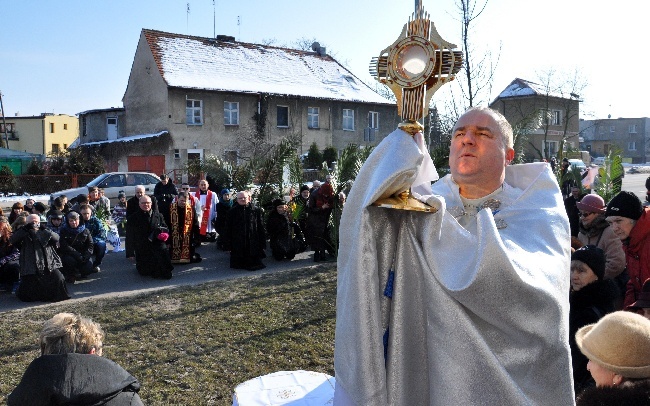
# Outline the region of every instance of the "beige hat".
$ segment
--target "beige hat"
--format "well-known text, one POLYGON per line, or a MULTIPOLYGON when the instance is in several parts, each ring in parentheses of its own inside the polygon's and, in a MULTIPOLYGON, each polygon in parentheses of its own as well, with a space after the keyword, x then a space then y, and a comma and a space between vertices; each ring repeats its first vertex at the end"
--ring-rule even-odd
POLYGON ((606 315, 595 324, 588 325, 578 330, 575 337, 577 344, 581 351, 587 358, 612 372, 627 378, 650 378, 650 320, 640 315, 625 311, 618 311, 606 315))

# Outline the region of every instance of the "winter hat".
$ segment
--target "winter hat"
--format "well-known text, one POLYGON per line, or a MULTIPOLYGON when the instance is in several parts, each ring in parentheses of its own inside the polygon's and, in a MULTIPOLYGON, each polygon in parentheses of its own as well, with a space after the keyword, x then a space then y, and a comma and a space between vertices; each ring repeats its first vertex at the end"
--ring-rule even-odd
POLYGON ((602 280, 605 272, 605 267, 606 261, 604 251, 594 245, 585 245, 574 252, 571 256, 571 260, 577 260, 586 264, 600 280, 602 280))
POLYGON ((79 219, 80 217, 79 213, 78 213, 74 211, 70 211, 67 215, 67 220, 74 219, 79 219))
POLYGON ((591 213, 605 213, 606 207, 605 203, 602 197, 596 194, 588 194, 581 199, 581 201, 576 204, 579 210, 591 213))
POLYGON ((630 309, 650 308, 650 278, 643 283, 642 291, 638 294, 636 302, 629 306, 630 309))
POLYGON ((49 216, 50 219, 63 219, 64 215, 63 214, 60 210, 55 210, 51 212, 49 216))
POLYGON ((223 196, 225 194, 229 194, 231 193, 229 189, 224 188, 221 192, 221 196, 223 196))
POLYGON ((125 199, 126 197, 126 195, 124 191, 120 191, 118 194, 118 199, 120 199, 124 197, 125 199))
POLYGON ((43 213, 47 210, 47 207, 41 202, 35 202, 33 206, 38 212, 43 213))
POLYGON ((641 216, 643 212, 643 207, 641 202, 637 196, 633 193, 628 191, 622 191, 611 199, 607 206, 606 212, 606 216, 617 216, 626 217, 637 221, 641 216))
POLYGON ((282 205, 286 205, 286 202, 282 199, 276 199, 272 201, 273 207, 281 206, 282 205))
POLYGON ((307 185, 302 185, 300 189, 300 191, 301 193, 306 190, 308 190, 306 191, 310 190, 309 186, 307 185))
POLYGON ((625 311, 616 311, 605 316, 596 323, 585 326, 578 330, 575 337, 578 347, 587 358, 614 373, 627 378, 650 378, 650 320, 640 315, 625 311))

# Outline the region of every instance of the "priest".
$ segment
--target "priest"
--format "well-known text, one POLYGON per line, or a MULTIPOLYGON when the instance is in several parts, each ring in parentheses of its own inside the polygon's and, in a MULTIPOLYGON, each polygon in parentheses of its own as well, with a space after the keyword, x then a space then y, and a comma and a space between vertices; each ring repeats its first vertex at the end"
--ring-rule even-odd
POLYGON ((173 264, 180 264, 194 262, 200 262, 201 258, 195 251, 197 246, 201 244, 199 233, 199 225, 197 216, 193 206, 190 202, 191 196, 185 191, 180 191, 177 196, 175 202, 170 205, 170 240, 171 260, 173 264))
POLYGON ((398 129, 380 143, 363 166, 351 190, 341 222, 338 273, 335 361, 336 382, 335 405, 444 405, 457 404, 530 405, 535 404, 572 405, 574 401, 568 333, 570 237, 569 224, 557 182, 546 163, 509 165, 514 156, 512 128, 501 114, 488 108, 472 108, 459 118, 452 133, 449 162, 451 174, 431 185, 437 177, 420 132, 414 136, 398 129), (373 207, 373 202, 410 188, 416 198, 438 209, 435 214, 373 207))
POLYGON ((202 214, 199 220, 200 226, 200 235, 202 241, 216 241, 216 231, 214 230, 213 221, 216 217, 216 206, 218 202, 218 198, 215 192, 211 191, 208 187, 209 185, 207 180, 203 179, 198 182, 198 189, 195 196, 198 200, 202 209, 202 214))

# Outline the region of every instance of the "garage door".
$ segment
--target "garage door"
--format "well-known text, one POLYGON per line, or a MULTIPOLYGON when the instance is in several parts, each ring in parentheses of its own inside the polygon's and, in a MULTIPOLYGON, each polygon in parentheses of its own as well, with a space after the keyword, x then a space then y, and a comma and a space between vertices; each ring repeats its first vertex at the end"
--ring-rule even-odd
POLYGON ((165 155, 156 155, 152 156, 128 156, 128 171, 140 171, 153 173, 159 175, 165 172, 165 155))

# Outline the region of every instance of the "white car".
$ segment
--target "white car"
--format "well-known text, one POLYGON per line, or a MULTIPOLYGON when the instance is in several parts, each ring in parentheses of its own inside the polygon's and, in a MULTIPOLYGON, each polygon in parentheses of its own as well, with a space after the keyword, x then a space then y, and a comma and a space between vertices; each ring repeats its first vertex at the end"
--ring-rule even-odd
POLYGON ((598 165, 604 165, 605 161, 605 157, 597 157, 592 160, 592 163, 598 165))
POLYGON ((140 185, 144 185, 146 194, 153 194, 154 187, 160 180, 158 176, 154 174, 145 172, 112 172, 102 174, 97 177, 84 186, 55 192, 50 195, 49 205, 51 206, 55 198, 64 194, 71 200, 80 194, 88 194, 88 188, 92 186, 96 186, 104 189, 105 196, 109 198, 112 207, 118 202, 118 194, 121 190, 126 194, 127 199, 135 195, 135 186, 140 185))

